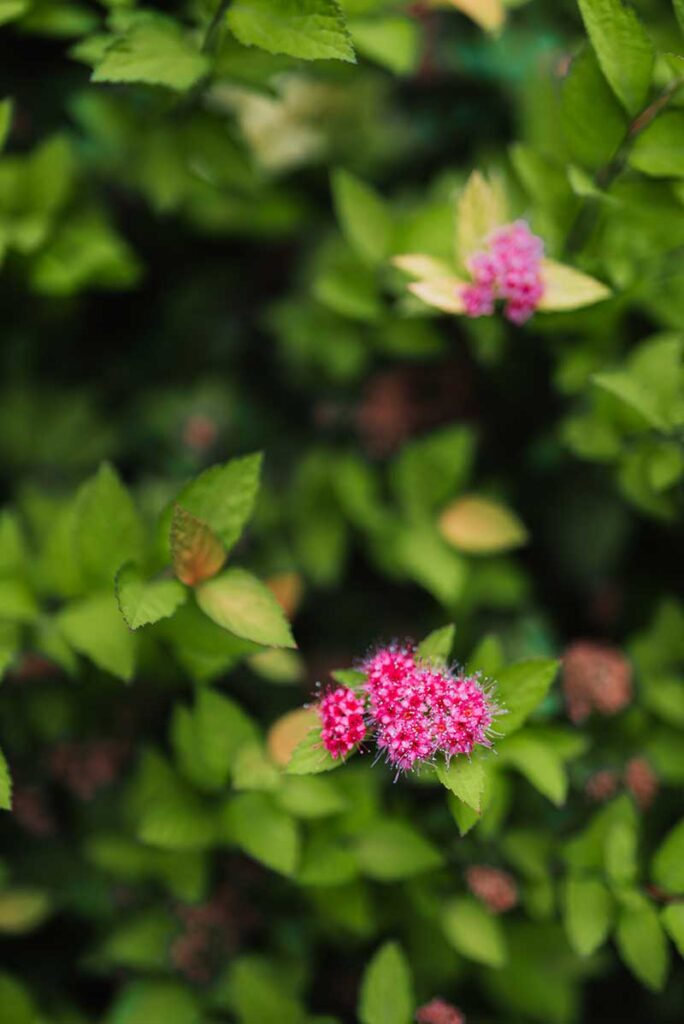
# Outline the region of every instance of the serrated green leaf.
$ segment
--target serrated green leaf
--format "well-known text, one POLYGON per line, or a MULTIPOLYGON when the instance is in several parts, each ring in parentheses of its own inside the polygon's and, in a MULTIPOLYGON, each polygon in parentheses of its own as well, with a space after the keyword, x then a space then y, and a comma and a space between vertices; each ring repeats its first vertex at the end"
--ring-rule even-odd
MULTIPOLYGON (((175 503, 208 525, 221 539, 228 550, 235 544, 251 514, 259 487, 262 461, 261 453, 257 453, 231 460, 224 464, 210 467, 183 488, 176 497, 175 503)), ((173 509, 169 508, 165 515, 163 525, 164 532, 168 536, 173 509)))
POLYGON ((455 632, 455 625, 451 624, 433 631, 419 644, 416 653, 419 659, 436 664, 443 664, 447 662, 453 647, 455 632))
POLYGON ((209 59, 198 50, 192 40, 175 20, 161 16, 156 16, 132 24, 127 32, 119 38, 114 39, 94 68, 92 78, 93 82, 132 83, 160 86, 183 92, 195 85, 209 70, 209 59))
POLYGON ((645 104, 649 92, 655 56, 653 46, 635 11, 622 0, 578 0, 580 11, 603 73, 617 96, 629 114, 636 115, 645 104))
POLYGON ((181 583, 175 580, 166 579, 151 581, 146 580, 136 565, 130 562, 120 568, 116 576, 115 589, 120 610, 128 626, 133 630, 171 616, 186 600, 187 592, 181 583))
POLYGON ((107 463, 103 463, 95 475, 82 486, 77 495, 74 514, 74 526, 77 549, 86 579, 93 584, 112 585, 117 571, 127 560, 138 561, 142 553, 143 534, 141 523, 131 497, 113 467, 107 463))
POLYGON ((292 775, 303 775, 316 774, 329 771, 339 767, 345 763, 346 758, 335 759, 323 746, 321 737, 320 726, 315 725, 301 741, 296 746, 286 767, 286 773, 292 775))
POLYGON ((361 983, 358 1011, 360 1021, 364 1024, 408 1024, 412 1019, 414 1003, 411 974, 408 964, 400 946, 395 943, 387 943, 377 951, 365 970, 361 983))
POLYGON ((244 570, 235 568, 227 571, 199 585, 196 590, 197 603, 202 610, 213 622, 237 636, 266 646, 296 648, 289 625, 278 602, 271 591, 253 575, 244 570))
POLYGON ((609 934, 613 913, 613 901, 607 888, 599 879, 578 877, 569 877, 565 882, 563 894, 564 922, 569 941, 578 954, 582 956, 590 956, 603 944, 609 934))
POLYGON ((537 789, 555 804, 560 805, 565 801, 568 783, 566 772, 562 761, 551 744, 547 744, 531 735, 530 731, 526 731, 503 740, 497 744, 497 751, 503 763, 512 765, 537 789))
POLYGON ((467 897, 450 901, 441 911, 441 924, 447 939, 454 948, 466 958, 490 967, 500 967, 504 965, 508 956, 506 940, 501 922, 474 900, 467 897))
POLYGON ((307 60, 332 59, 354 62, 355 58, 352 42, 337 0, 234 0, 228 11, 227 18, 229 27, 238 40, 245 45, 261 47, 271 53, 280 53, 307 60))
POLYGON ((382 198, 365 183, 347 171, 340 168, 332 174, 332 188, 337 218, 348 241, 361 257, 371 263, 382 263, 388 256, 392 245, 393 223, 389 209, 382 198))
POLYGON ((497 672, 495 697, 506 713, 497 718, 496 727, 498 732, 504 735, 509 735, 518 729, 545 698, 550 689, 558 669, 558 661, 546 659, 529 659, 512 665, 497 672))
POLYGON ((79 653, 87 657, 98 667, 127 682, 131 680, 134 674, 136 646, 135 638, 123 620, 114 593, 98 593, 67 605, 56 618, 57 625, 67 643, 79 653))
POLYGON ((449 765, 437 762, 436 772, 440 782, 460 800, 478 814, 482 811, 482 799, 485 783, 485 766, 481 757, 475 757, 470 760, 461 756, 452 759, 449 765))

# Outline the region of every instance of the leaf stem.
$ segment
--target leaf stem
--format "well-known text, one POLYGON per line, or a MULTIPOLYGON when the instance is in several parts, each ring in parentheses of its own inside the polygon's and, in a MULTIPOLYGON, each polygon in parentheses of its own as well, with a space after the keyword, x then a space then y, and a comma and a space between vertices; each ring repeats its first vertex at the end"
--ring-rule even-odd
MULTIPOLYGON (((684 78, 678 78, 673 81, 630 122, 625 135, 613 158, 594 174, 594 184, 603 191, 607 190, 625 168, 631 150, 637 138, 669 103, 677 91, 684 83, 684 78)), ((565 250, 566 254, 576 252, 582 248, 590 236, 596 221, 598 206, 594 197, 586 197, 583 202, 567 235, 565 250)))
POLYGON ((201 53, 208 54, 213 51, 222 22, 230 4, 231 0, 220 0, 217 6, 213 16, 208 26, 206 34, 201 49, 201 53))

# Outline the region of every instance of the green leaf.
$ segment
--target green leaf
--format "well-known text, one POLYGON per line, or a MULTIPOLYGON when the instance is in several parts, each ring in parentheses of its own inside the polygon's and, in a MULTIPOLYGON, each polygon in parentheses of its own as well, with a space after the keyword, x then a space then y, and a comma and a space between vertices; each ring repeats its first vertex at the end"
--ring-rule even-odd
POLYGON ((508 955, 505 936, 501 922, 473 899, 467 897, 450 901, 441 912, 441 924, 447 939, 456 950, 467 958, 490 967, 502 967, 505 963, 508 955))
POLYGON ((226 805, 223 816, 225 838, 235 842, 245 853, 276 871, 286 875, 292 875, 296 869, 299 858, 300 842, 298 828, 292 817, 277 807, 268 795, 260 793, 245 793, 232 798, 226 805))
POLYGON ((20 18, 29 11, 32 0, 0 0, 0 26, 20 18))
POLYGON ((352 19, 349 25, 352 40, 359 53, 383 66, 398 75, 407 75, 415 70, 420 54, 421 38, 420 29, 415 19, 389 15, 382 17, 352 19))
POLYGON ((0 974, 0 1005, 3 1011, 3 1024, 40 1024, 37 1011, 28 993, 21 984, 8 974, 0 974))
POLYGON ((199 585, 196 591, 198 605, 213 622, 237 636, 266 646, 277 647, 296 647, 289 625, 278 602, 271 591, 253 575, 242 569, 228 569, 222 574, 199 585))
MULTIPOLYGON (((259 487, 262 461, 261 453, 257 453, 232 460, 224 464, 211 467, 183 488, 175 499, 175 503, 209 526, 222 540, 227 549, 231 548, 240 536, 245 525, 251 514, 259 487)), ((174 509, 170 508, 166 514, 164 526, 167 536, 174 509)))
POLYGON ((508 738, 497 744, 497 751, 503 763, 512 765, 540 792, 555 804, 560 805, 565 801, 568 783, 565 768, 561 759, 553 747, 534 737, 529 729, 525 732, 508 738))
POLYGON ((439 527, 441 535, 448 543, 462 552, 470 554, 491 554, 509 551, 524 545, 528 539, 528 534, 523 524, 513 512, 503 505, 490 499, 473 495, 465 495, 452 502, 443 509, 439 518, 439 527))
MULTIPOLYGON (((13 101, 8 98, 0 101, 0 151, 4 148, 11 129, 14 108, 13 101)), ((2 9, 0 6, 0 25, 2 22, 2 9)))
POLYGON ((592 50, 587 48, 573 60, 568 74, 562 85, 562 99, 561 122, 571 158, 579 164, 594 170, 606 165, 616 153, 626 135, 628 123, 625 113, 609 87, 592 50))
POLYGON ((471 431, 463 426, 443 428, 405 446, 391 467, 391 483, 400 503, 411 518, 419 517, 443 504, 464 484, 470 473, 474 452, 474 439, 471 431))
POLYGON ((392 243, 393 224, 390 212, 384 200, 369 186, 347 171, 341 169, 334 172, 332 178, 332 188, 337 218, 348 241, 361 257, 372 264, 383 262, 389 255, 392 243))
POLYGON ((613 910, 613 901, 607 887, 598 879, 578 877, 569 877, 565 883, 563 896, 564 910, 564 922, 569 941, 577 953, 582 956, 590 956, 604 943, 608 936, 612 922, 613 910))
POLYGON ((467 671, 471 673, 480 672, 486 677, 493 677, 502 669, 504 662, 502 647, 498 637, 490 633, 483 638, 471 654, 467 664, 467 671))
POLYGON ((616 885, 627 885, 635 881, 638 870, 637 854, 638 850, 638 840, 635 820, 631 819, 626 819, 613 822, 608 829, 604 841, 604 857, 607 875, 616 885))
POLYGON ((147 581, 134 563, 129 562, 120 569, 116 577, 115 588, 119 607, 128 626, 134 630, 172 615, 186 600, 187 592, 181 583, 175 580, 165 580, 147 581))
POLYGON ((505 195, 501 183, 487 180, 479 171, 473 171, 459 197, 457 211, 456 258, 464 265, 472 254, 480 248, 489 234, 510 219, 505 195))
POLYGON ((620 101, 630 115, 636 115, 646 103, 650 87, 655 55, 652 43, 633 9, 621 0, 578 0, 580 11, 603 73, 620 101))
POLYGON ((246 744, 254 743, 259 737, 255 726, 239 705, 225 695, 206 687, 198 689, 194 711, 194 723, 197 746, 197 755, 201 760, 217 786, 225 784, 235 759, 240 749, 246 744))
POLYGON ((345 763, 346 758, 335 759, 322 745, 320 727, 314 727, 296 746, 286 768, 286 773, 292 775, 302 775, 317 774, 335 769, 345 763))
POLYGON ((448 660, 453 646, 455 634, 455 625, 451 624, 433 631, 419 644, 416 653, 419 659, 435 664, 445 664, 448 660))
POLYGON ((379 819, 368 826, 357 841, 356 852, 359 865, 363 873, 369 877, 382 881, 395 881, 433 870, 441 865, 442 857, 438 850, 408 823, 399 820, 379 819))
POLYGON ((37 619, 39 612, 39 607, 33 595, 26 584, 22 580, 0 579, 0 620, 18 623, 31 623, 37 619))
POLYGON ((222 1008, 233 1010, 241 1024, 305 1024, 305 1014, 299 998, 292 992, 292 979, 289 972, 279 969, 280 965, 257 955, 252 954, 233 959, 226 978, 219 981, 219 998, 222 1008))
POLYGON ((99 668, 127 682, 131 680, 134 674, 136 646, 135 639, 123 620, 114 593, 105 592, 96 594, 68 605, 58 614, 56 621, 59 629, 67 642, 79 653, 87 657, 99 668))
POLYGON ((389 941, 377 951, 364 972, 361 983, 358 1011, 359 1018, 362 1024, 408 1024, 413 1018, 414 1003, 412 982, 410 968, 399 945, 389 941))
POLYGON ((506 713, 497 718, 496 725, 497 731, 504 735, 509 735, 518 729, 548 694, 558 669, 558 661, 543 659, 532 659, 514 664, 500 671, 497 676, 495 695, 497 702, 505 709, 506 713))
POLYGON ((88 580, 94 584, 113 584, 114 578, 120 567, 129 560, 138 561, 142 554, 143 535, 141 523, 131 497, 112 466, 105 462, 93 477, 82 486, 76 498, 75 515, 76 541, 83 570, 88 580))
POLYGON ((579 309, 608 299, 611 294, 610 289, 600 281, 570 266, 545 258, 542 262, 542 275, 544 291, 538 306, 539 311, 558 312, 579 309))
POLYGON ((673 4, 676 17, 681 30, 684 34, 684 0, 673 0, 673 4))
POLYGON ((684 894, 684 817, 668 834, 656 852, 652 865, 652 876, 655 882, 669 893, 684 894))
POLYGON ((680 336, 664 335, 643 343, 632 353, 623 368, 597 374, 592 377, 593 384, 609 392, 637 412, 647 424, 659 430, 668 431, 674 426, 678 426, 683 415, 680 384, 683 347, 680 336))
POLYGON ((350 36, 337 0, 234 0, 228 11, 227 18, 229 27, 238 40, 245 45, 261 47, 271 53, 280 53, 307 60, 332 59, 354 62, 355 58, 350 36))
POLYGON ((177 933, 177 922, 169 911, 163 910, 151 910, 138 914, 112 930, 95 954, 96 960, 110 965, 142 971, 163 971, 167 963, 169 947, 177 933))
POLYGON ((257 645, 226 632, 203 614, 194 602, 190 601, 179 608, 171 619, 162 620, 155 628, 171 646, 179 662, 197 682, 206 682, 220 675, 245 658, 258 652, 261 648, 257 645))
POLYGON ((122 37, 115 39, 95 66, 92 76, 93 82, 136 83, 166 87, 181 92, 186 91, 196 84, 209 70, 209 59, 199 51, 189 36, 174 19, 156 15, 132 23, 129 29, 122 37))
POLYGON ((669 960, 669 952, 665 934, 656 910, 646 900, 636 909, 629 908, 623 909, 619 917, 616 933, 616 941, 622 959, 638 979, 655 991, 662 991, 667 976, 669 960))
POLYGON ((0 891, 0 933, 11 934, 22 934, 30 932, 41 925, 49 915, 51 907, 50 896, 43 890, 31 888, 17 888, 0 891))
POLYGON ((137 835, 142 842, 163 850, 180 851, 204 850, 216 841, 217 824, 213 813, 203 800, 184 783, 162 757, 153 751, 145 751, 140 761, 138 775, 135 781, 131 801, 137 820, 137 835))
POLYGON ((463 757, 452 758, 449 765, 437 762, 436 773, 441 783, 464 803, 479 815, 482 809, 482 799, 485 783, 485 766, 481 757, 469 759, 463 757))
POLYGON ((276 799, 280 807, 295 817, 303 819, 316 819, 339 813, 348 807, 347 801, 331 779, 309 776, 292 776, 284 778, 276 799))
POLYGON ((5 757, 0 749, 0 809, 5 810, 11 810, 12 806, 12 781, 8 765, 5 757))
POLYGON ((667 932, 670 936, 675 944, 681 956, 684 957, 684 903, 679 903, 670 905, 661 911, 661 920, 667 932))
POLYGON ((202 1024, 202 1017, 195 997, 185 985, 171 981, 136 981, 126 987, 118 994, 106 1019, 106 1024, 171 1024, 202 1024))
POLYGON ((678 111, 665 111, 651 121, 636 138, 630 152, 629 161, 632 167, 654 177, 684 177, 684 169, 681 156, 684 145, 684 114, 678 111))

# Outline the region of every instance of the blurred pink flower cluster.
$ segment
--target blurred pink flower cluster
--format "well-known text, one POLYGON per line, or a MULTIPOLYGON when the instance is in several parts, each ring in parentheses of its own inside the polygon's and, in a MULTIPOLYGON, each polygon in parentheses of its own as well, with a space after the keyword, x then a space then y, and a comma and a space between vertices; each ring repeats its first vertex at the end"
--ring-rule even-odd
POLYGON ((462 297, 467 315, 471 317, 489 316, 494 313, 496 300, 505 301, 504 315, 512 322, 519 325, 525 323, 534 313, 544 293, 541 265, 544 249, 542 240, 532 233, 527 223, 523 219, 495 230, 488 239, 487 248, 474 253, 466 263, 474 281, 462 287, 462 297))
POLYGON ((387 762, 401 772, 410 770, 417 764, 429 761, 440 751, 447 759, 459 755, 470 755, 477 745, 490 746, 489 734, 497 708, 477 675, 456 674, 446 669, 438 670, 420 661, 409 646, 392 645, 379 650, 364 663, 366 682, 359 693, 341 686, 328 692, 318 704, 323 744, 333 758, 344 757, 370 733, 380 754, 384 754, 387 762))

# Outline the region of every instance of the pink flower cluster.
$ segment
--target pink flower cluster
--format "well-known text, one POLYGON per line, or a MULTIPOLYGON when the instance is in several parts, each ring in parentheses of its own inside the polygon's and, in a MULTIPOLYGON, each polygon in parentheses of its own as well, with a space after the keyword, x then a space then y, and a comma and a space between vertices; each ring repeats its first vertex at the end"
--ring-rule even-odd
POLYGON ((364 717, 364 704, 352 690, 342 686, 328 692, 321 701, 318 708, 322 724, 322 739, 325 747, 333 758, 345 757, 365 736, 366 728, 364 717))
POLYGON ((372 733, 379 752, 384 754, 387 762, 400 771, 408 771, 419 763, 429 761, 440 751, 447 759, 460 754, 470 755, 476 745, 491 746, 488 736, 497 709, 477 676, 467 676, 433 668, 417 659, 410 648, 394 645, 379 650, 364 663, 366 681, 361 696, 342 686, 327 693, 319 704, 323 745, 334 758, 345 756, 363 739, 367 731, 372 733))
POLYGON ((462 287, 462 294, 466 314, 471 317, 489 316, 494 313, 496 299, 506 302, 504 313, 511 322, 520 325, 526 322, 534 313, 543 295, 544 287, 541 271, 541 262, 543 255, 543 241, 534 234, 523 219, 495 230, 487 241, 488 248, 475 253, 468 261, 468 268, 474 281, 462 287))

